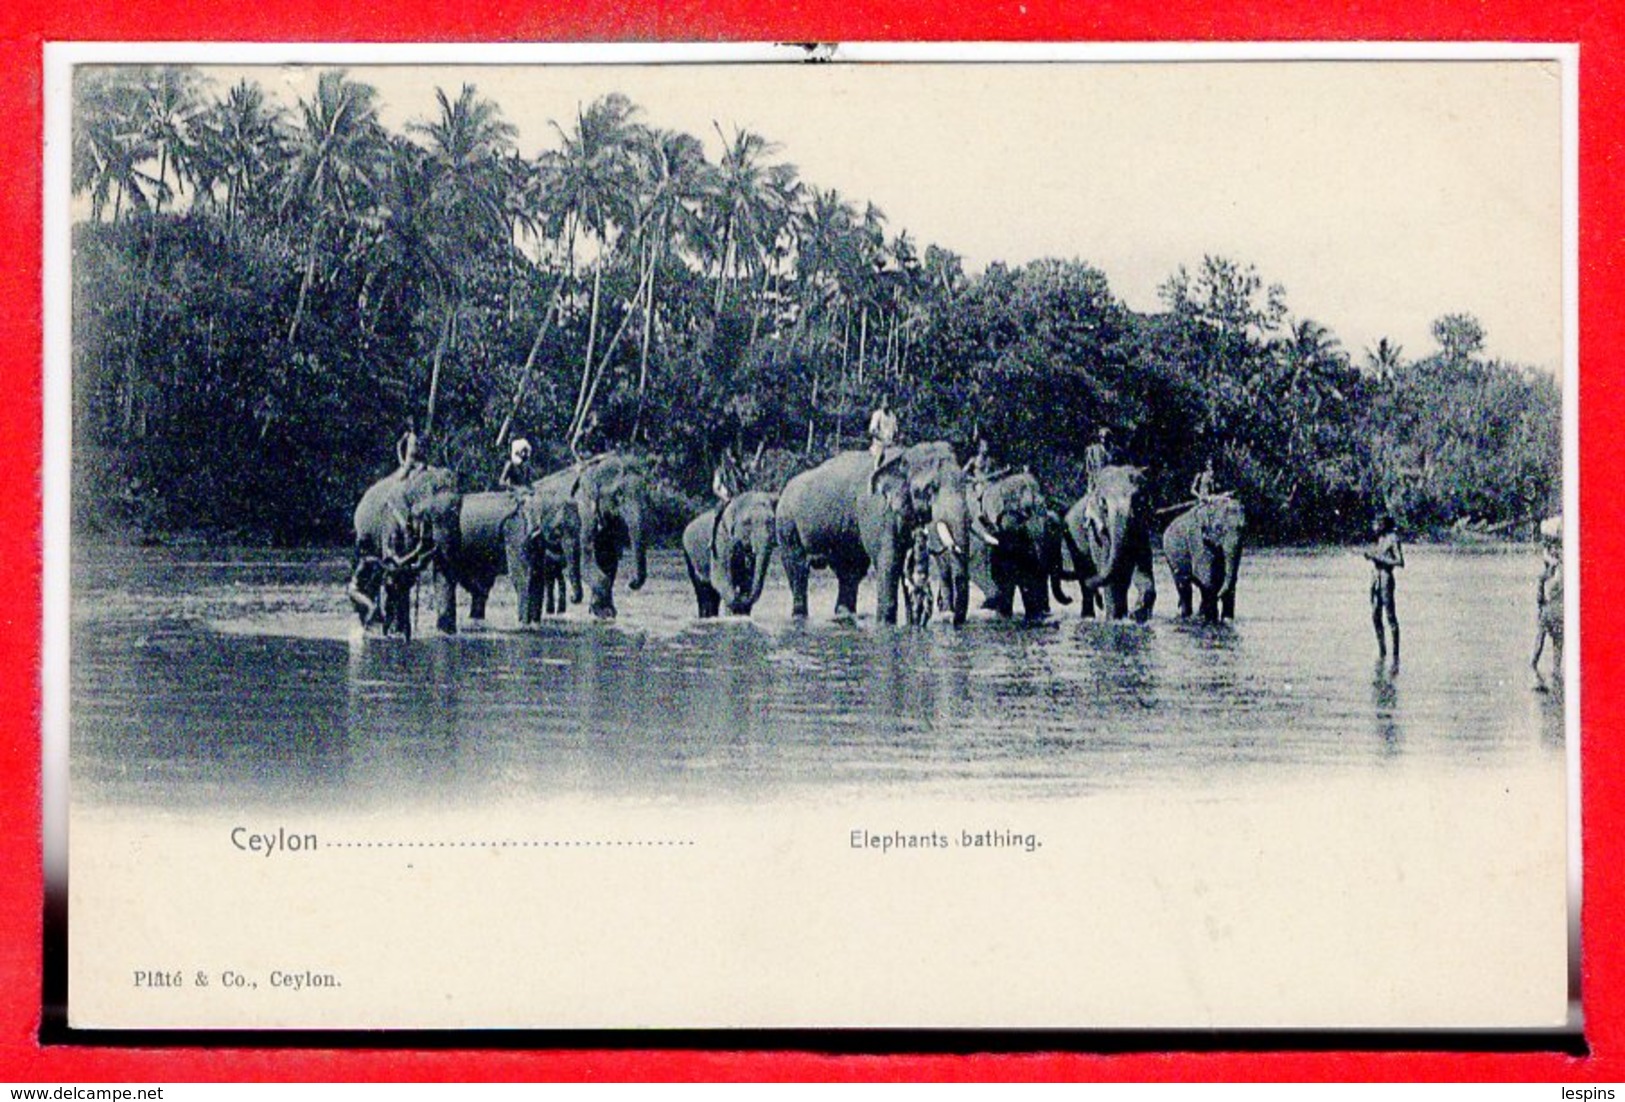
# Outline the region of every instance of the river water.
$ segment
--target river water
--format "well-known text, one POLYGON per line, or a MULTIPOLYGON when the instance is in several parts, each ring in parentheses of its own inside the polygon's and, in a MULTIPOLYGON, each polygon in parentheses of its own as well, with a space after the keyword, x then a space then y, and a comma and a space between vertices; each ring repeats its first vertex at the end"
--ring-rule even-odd
POLYGON ((412 642, 361 634, 343 596, 347 561, 333 554, 79 549, 73 565, 71 779, 75 804, 132 806, 249 805, 314 809, 384 805, 476 806, 487 800, 563 796, 743 802, 883 792, 1003 800, 1289 781, 1379 770, 1411 782, 1454 771, 1561 767, 1564 739, 1561 693, 1536 694, 1528 667, 1539 556, 1527 547, 1412 548, 1398 578, 1404 664, 1394 676, 1376 666, 1364 561, 1353 550, 1253 551, 1243 563, 1235 624, 1216 627, 1178 622, 1172 586, 1159 563, 1159 613, 1149 626, 1081 621, 1073 604, 1044 624, 1005 623, 977 610, 961 630, 939 621, 922 630, 874 624, 872 587, 864 585, 857 622, 832 621, 833 579, 815 573, 810 620, 794 622, 779 564, 753 617, 700 622, 679 556, 655 553, 643 591, 618 593, 619 620, 595 624, 578 605, 566 618, 519 631, 511 588, 500 580, 485 624, 464 621, 457 637, 436 637, 427 598, 412 642))

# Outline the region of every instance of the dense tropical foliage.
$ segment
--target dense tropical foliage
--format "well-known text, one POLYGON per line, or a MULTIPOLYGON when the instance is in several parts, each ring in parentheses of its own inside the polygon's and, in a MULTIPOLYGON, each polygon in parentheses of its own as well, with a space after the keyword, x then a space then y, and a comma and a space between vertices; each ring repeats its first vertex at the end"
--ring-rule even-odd
POLYGON ((72 183, 84 216, 74 227, 74 377, 78 519, 93 530, 287 541, 342 539, 359 490, 393 463, 395 440, 409 424, 474 488, 494 476, 511 436, 530 437, 548 465, 614 446, 655 457, 671 520, 698 503, 724 450, 766 450, 769 481, 861 439, 868 408, 887 393, 910 439, 946 437, 966 452, 983 439, 995 461, 1028 464, 1062 497, 1082 488, 1083 452, 1097 426, 1113 427, 1120 452, 1154 468, 1158 497, 1174 504, 1209 456, 1221 483, 1244 498, 1262 539, 1326 539, 1358 534, 1373 507, 1395 508, 1412 528, 1514 522, 1552 509, 1560 477, 1560 395, 1551 376, 1486 358, 1483 329, 1467 314, 1439 319, 1436 350, 1413 361, 1388 340, 1355 358, 1321 323, 1292 315, 1284 292, 1246 264, 1211 256, 1166 280, 1161 313, 1137 315, 1114 296, 1104 274, 1081 261, 1051 259, 969 275, 951 250, 917 243, 872 204, 804 181, 776 143, 750 130, 716 128, 714 160, 700 137, 652 128, 626 96, 608 95, 553 123, 553 146, 527 158, 498 106, 466 85, 398 134, 380 124, 376 91, 341 71, 323 73, 311 98, 288 111, 249 81, 219 91, 183 68, 83 68, 76 77, 72 183))

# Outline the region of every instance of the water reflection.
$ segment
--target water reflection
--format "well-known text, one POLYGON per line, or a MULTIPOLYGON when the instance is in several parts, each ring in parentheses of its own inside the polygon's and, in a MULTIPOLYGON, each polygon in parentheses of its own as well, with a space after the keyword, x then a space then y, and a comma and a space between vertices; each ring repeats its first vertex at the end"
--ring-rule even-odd
POLYGON ((1374 728, 1383 757, 1391 757, 1399 753, 1402 748, 1402 736, 1397 717, 1399 698, 1394 668, 1380 656, 1374 664, 1372 678, 1372 697, 1374 728))
POLYGON ((1562 696, 1531 693, 1521 641, 1528 609, 1477 596, 1509 591, 1539 565, 1533 555, 1474 555, 1417 549, 1408 568, 1405 684, 1373 667, 1361 564, 1349 554, 1256 555, 1248 576, 1247 616, 1224 626, 1160 618, 1147 625, 1098 623, 1069 616, 1034 625, 975 617, 963 629, 790 619, 786 594, 770 589, 754 618, 697 622, 679 561, 660 556, 613 626, 574 616, 522 631, 509 627, 513 610, 494 600, 490 621, 454 638, 363 638, 342 606, 342 564, 301 560, 195 564, 125 558, 76 569, 72 769, 77 791, 109 799, 397 800, 413 793, 451 801, 554 792, 759 795, 780 790, 883 786, 1056 795, 1284 768, 1338 769, 1371 762, 1479 764, 1510 752, 1562 752, 1562 696))

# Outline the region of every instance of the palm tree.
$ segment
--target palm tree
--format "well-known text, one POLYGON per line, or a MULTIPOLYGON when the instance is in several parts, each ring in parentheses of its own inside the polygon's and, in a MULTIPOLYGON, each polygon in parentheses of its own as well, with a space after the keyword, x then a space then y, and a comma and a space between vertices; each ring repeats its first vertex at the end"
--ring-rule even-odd
POLYGON ((279 168, 286 149, 286 113, 280 106, 266 102, 262 88, 243 79, 231 88, 224 99, 216 102, 207 112, 198 128, 199 146, 195 153, 200 193, 206 191, 204 181, 225 183, 225 216, 228 235, 234 233, 245 196, 252 202, 262 194, 270 177, 279 168))
POLYGON ((113 205, 113 220, 118 222, 126 196, 135 209, 146 210, 151 204, 147 193, 157 194, 158 180, 139 167, 156 155, 153 145, 145 138, 134 115, 135 90, 126 76, 118 71, 87 67, 75 73, 71 161, 71 184, 74 195, 90 192, 93 220, 101 221, 109 200, 113 205))
POLYGON ((1380 382, 1391 382, 1403 365, 1402 347, 1383 336, 1374 348, 1366 350, 1366 367, 1380 382))
POLYGON ((1347 358, 1335 336, 1324 326, 1308 318, 1293 324, 1286 337, 1276 343, 1277 382, 1282 397, 1304 395, 1312 403, 1311 416, 1317 416, 1327 398, 1342 401, 1344 397, 1337 385, 1343 370, 1347 368, 1347 358))
POLYGON ((822 318, 826 324, 826 341, 829 316, 840 296, 843 256, 858 216, 855 208, 835 190, 821 191, 814 189, 796 210, 794 224, 797 243, 796 276, 799 305, 798 322, 803 332, 810 332, 815 319, 822 318))
POLYGON ((165 200, 180 193, 193 173, 194 124, 204 108, 199 99, 200 79, 193 70, 171 66, 162 66, 143 70, 140 77, 140 94, 136 109, 140 132, 159 157, 155 210, 161 214, 165 200), (176 186, 171 190, 167 182, 172 169, 176 186))
POLYGON ((1291 325, 1286 335, 1272 343, 1268 363, 1253 379, 1254 386, 1267 392, 1257 398, 1261 407, 1287 419, 1283 467, 1290 479, 1284 499, 1289 507, 1319 456, 1315 441, 1323 407, 1328 400, 1339 403, 1345 400, 1339 385, 1351 368, 1338 340, 1326 327, 1306 318, 1291 325))
POLYGON ((369 204, 381 174, 386 143, 377 115, 375 88, 348 79, 342 70, 331 70, 321 74, 314 98, 300 101, 300 124, 290 136, 291 154, 282 197, 282 213, 301 212, 308 223, 305 266, 295 310, 286 337, 290 344, 296 338, 315 271, 323 236, 329 226, 350 222, 369 204))
POLYGON ((567 435, 572 448, 579 439, 591 401, 603 272, 610 259, 612 234, 632 224, 636 179, 634 141, 639 131, 635 120, 638 110, 626 96, 617 93, 602 97, 578 114, 574 131, 567 131, 555 120, 549 121, 561 138, 561 149, 544 153, 540 164, 549 181, 550 222, 567 241, 570 270, 574 269, 575 239, 583 230, 596 241, 597 251, 590 307, 588 338, 577 399, 567 435))
POLYGON ((701 248, 705 232, 703 211, 719 189, 716 169, 706 160, 703 145, 690 134, 667 130, 644 130, 638 158, 642 176, 637 221, 643 240, 639 244, 644 273, 639 284, 646 283, 639 363, 638 414, 634 421, 633 437, 640 425, 648 378, 649 354, 656 322, 657 274, 664 260, 680 247, 701 248))
POLYGON ((440 260, 434 267, 444 306, 443 322, 433 358, 424 434, 432 434, 441 366, 465 295, 468 268, 478 255, 499 244, 512 249, 507 193, 511 176, 506 158, 518 131, 502 119, 500 109, 493 101, 479 99, 474 85, 464 84, 455 103, 437 88, 438 118, 426 123, 410 123, 407 129, 423 139, 426 153, 428 238, 440 260))
POLYGON ((794 166, 767 162, 780 148, 756 132, 736 127, 731 141, 716 127, 725 147, 719 167, 712 222, 716 242, 717 280, 712 312, 721 315, 729 281, 738 267, 741 251, 746 257, 746 269, 755 270, 777 237, 782 219, 788 216, 795 173, 794 166))
POLYGON ((884 232, 885 214, 870 201, 866 206, 861 224, 856 227, 852 239, 854 248, 849 255, 850 266, 847 273, 849 296, 857 301, 861 310, 858 350, 857 377, 860 387, 865 382, 869 321, 871 304, 878 310, 878 293, 886 262, 884 232))

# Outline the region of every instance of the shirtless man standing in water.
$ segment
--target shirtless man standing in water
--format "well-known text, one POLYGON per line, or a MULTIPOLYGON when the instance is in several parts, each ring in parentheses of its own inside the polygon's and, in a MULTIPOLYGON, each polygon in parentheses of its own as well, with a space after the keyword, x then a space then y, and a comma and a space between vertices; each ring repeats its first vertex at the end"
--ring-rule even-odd
POLYGON ((1392 668, 1397 671, 1400 660, 1400 633, 1395 603, 1395 583, 1394 570, 1404 566, 1404 558, 1391 515, 1382 514, 1373 521, 1373 532, 1376 538, 1376 548, 1363 554, 1374 565, 1370 593, 1373 625, 1379 646, 1379 662, 1388 655, 1388 651, 1384 620, 1392 637, 1392 668))

